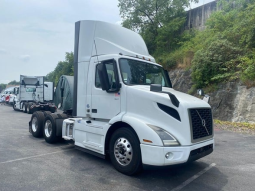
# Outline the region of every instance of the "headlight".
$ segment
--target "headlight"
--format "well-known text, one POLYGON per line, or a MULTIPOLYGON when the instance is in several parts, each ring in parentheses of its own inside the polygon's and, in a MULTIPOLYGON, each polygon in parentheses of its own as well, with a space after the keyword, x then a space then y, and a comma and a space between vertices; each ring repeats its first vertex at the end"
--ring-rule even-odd
POLYGON ((161 139, 163 143, 164 146, 179 146, 180 144, 177 139, 168 132, 163 129, 153 125, 147 124, 148 126, 156 132, 161 139))

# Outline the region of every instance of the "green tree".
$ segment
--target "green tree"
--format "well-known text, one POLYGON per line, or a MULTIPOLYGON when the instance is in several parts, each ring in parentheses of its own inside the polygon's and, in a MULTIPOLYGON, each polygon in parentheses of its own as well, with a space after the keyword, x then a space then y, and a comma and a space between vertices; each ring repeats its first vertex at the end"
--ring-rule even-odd
POLYGON ((206 23, 206 29, 203 31, 187 31, 182 35, 182 39, 180 43, 180 47, 173 51, 169 52, 161 59, 164 64, 169 67, 176 66, 176 62, 184 63, 186 58, 192 60, 191 65, 192 73, 192 77, 194 84, 194 88, 200 88, 213 85, 215 88, 218 83, 231 80, 240 79, 249 87, 255 85, 255 4, 255 0, 238 0, 234 1, 226 0, 220 0, 217 5, 221 7, 221 10, 213 13, 212 14, 206 23))
POLYGON ((7 84, 10 85, 19 85, 21 83, 19 82, 18 82, 15 80, 12 81, 7 84))
POLYGON ((197 51, 192 62, 192 79, 194 83, 196 88, 204 87, 212 84, 221 82, 226 79, 227 79, 235 74, 237 70, 238 62, 235 61, 239 56, 243 54, 241 48, 235 47, 232 43, 227 40, 217 40, 212 43, 208 48, 197 51))
POLYGON ((74 57, 73 52, 67 53, 69 52, 66 52, 65 61, 59 61, 55 69, 51 72, 46 75, 46 80, 49 81, 54 82, 55 86, 56 85, 61 75, 70 75, 72 76, 74 71, 73 70, 73 63, 74 57))
POLYGON ((118 6, 120 9, 120 14, 123 20, 122 26, 138 32, 142 35, 146 43, 151 54, 164 50, 164 52, 168 51, 174 47, 180 37, 180 30, 184 23, 185 19, 185 13, 184 15, 185 8, 188 8, 191 2, 198 2, 198 0, 171 0, 173 1, 165 0, 119 0, 118 6), (175 39, 174 42, 170 40, 175 39), (157 51, 158 46, 160 50, 157 51), (170 42, 172 43, 170 46, 170 42))
POLYGON ((0 92, 1 92, 5 89, 7 85, 2 83, 0 85, 0 92))

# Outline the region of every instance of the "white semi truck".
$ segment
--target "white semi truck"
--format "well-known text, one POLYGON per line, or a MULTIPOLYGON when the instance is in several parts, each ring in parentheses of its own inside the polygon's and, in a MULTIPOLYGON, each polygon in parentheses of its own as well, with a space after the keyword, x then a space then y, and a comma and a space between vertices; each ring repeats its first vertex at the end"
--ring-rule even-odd
POLYGON ((30 114, 36 111, 42 110, 47 111, 49 111, 53 113, 56 111, 56 106, 52 103, 53 101, 53 88, 54 90, 53 82, 44 82, 44 77, 42 76, 27 76, 21 75, 20 78, 20 86, 14 88, 14 94, 16 95, 14 99, 13 105, 13 109, 16 111, 21 110, 26 113, 30 114))
POLYGON ((15 97, 14 90, 17 86, 13 87, 10 87, 2 91, 1 96, 0 94, 1 99, 3 97, 5 97, 6 101, 6 103, 11 104, 12 106, 15 97))
POLYGON ((213 122, 211 108, 207 102, 192 96, 174 90, 167 72, 149 54, 145 43, 139 34, 116 25, 98 21, 80 21, 75 24, 74 72, 73 109, 65 114, 49 114, 45 112, 35 112, 32 116, 29 125, 30 132, 36 137, 44 136, 45 140, 50 143, 56 142, 61 137, 67 140, 73 140, 75 146, 79 149, 98 156, 104 158, 108 155, 114 167, 119 171, 125 174, 130 175, 140 172, 145 166, 165 166, 183 163, 196 160, 213 152, 214 144, 213 122))

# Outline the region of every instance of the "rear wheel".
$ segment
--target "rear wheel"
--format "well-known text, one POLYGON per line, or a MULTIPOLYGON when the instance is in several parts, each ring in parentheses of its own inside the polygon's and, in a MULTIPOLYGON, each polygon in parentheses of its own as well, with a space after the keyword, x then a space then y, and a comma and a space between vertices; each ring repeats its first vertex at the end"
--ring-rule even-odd
POLYGON ((22 109, 24 113, 27 113, 27 103, 26 102, 22 104, 22 109))
POLYGON ((42 137, 43 133, 43 128, 44 116, 42 112, 34 112, 31 118, 31 131, 33 136, 39 138, 37 137, 42 137))
POLYGON ((68 117, 68 115, 64 114, 59 114, 57 115, 61 116, 62 119, 67 119, 68 117))
POLYGON ((114 132, 110 140, 110 146, 109 144, 110 151, 110 155, 111 161, 113 165, 118 171, 127 175, 131 175, 139 173, 142 169, 140 143, 136 135, 133 131, 128 128, 120 128, 114 132))
POLYGON ((49 111, 43 111, 43 112, 45 116, 46 118, 46 116, 51 114, 51 112, 49 111))
POLYGON ((43 134, 46 142, 50 143, 54 143, 58 141, 59 139, 60 138, 56 136, 56 124, 55 120, 57 117, 57 116, 53 114, 48 114, 50 115, 47 115, 45 119, 44 126, 43 134))
POLYGON ((33 109, 31 109, 31 106, 34 104, 30 102, 27 104, 27 114, 29 114, 33 113, 33 111, 32 113, 33 109))

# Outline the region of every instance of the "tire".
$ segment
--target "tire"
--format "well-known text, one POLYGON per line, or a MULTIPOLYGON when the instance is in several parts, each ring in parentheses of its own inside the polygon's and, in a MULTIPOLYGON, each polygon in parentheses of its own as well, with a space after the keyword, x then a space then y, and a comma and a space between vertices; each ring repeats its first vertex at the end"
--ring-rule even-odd
POLYGON ((55 121, 57 117, 58 119, 57 115, 53 114, 48 114, 45 119, 44 122, 43 134, 46 142, 51 144, 56 142, 58 141, 60 137, 56 136, 56 123, 55 121))
POLYGON ((140 143, 137 136, 131 129, 127 128, 120 128, 115 131, 111 137, 109 146, 110 150, 110 158, 112 163, 115 168, 115 169, 124 174, 129 175, 133 175, 138 173, 142 171, 141 152, 140 147, 140 143))
POLYGON ((16 102, 14 100, 13 105, 13 107, 14 111, 18 111, 15 106, 16 102))
POLYGON ((43 111, 45 118, 48 114, 49 115, 52 113, 49 111, 43 111))
POLYGON ((27 114, 29 114, 33 113, 33 109, 31 109, 31 106, 34 104, 30 102, 27 104, 27 114))
POLYGON ((64 114, 58 114, 59 117, 60 115, 62 119, 67 119, 68 117, 68 115, 64 114))
POLYGON ((27 103, 25 103, 27 102, 23 103, 23 107, 22 108, 24 113, 27 113, 27 103))
POLYGON ((45 118, 42 112, 36 111, 38 112, 34 112, 31 118, 31 131, 33 136, 38 138, 43 136, 43 130, 44 118, 45 118))

